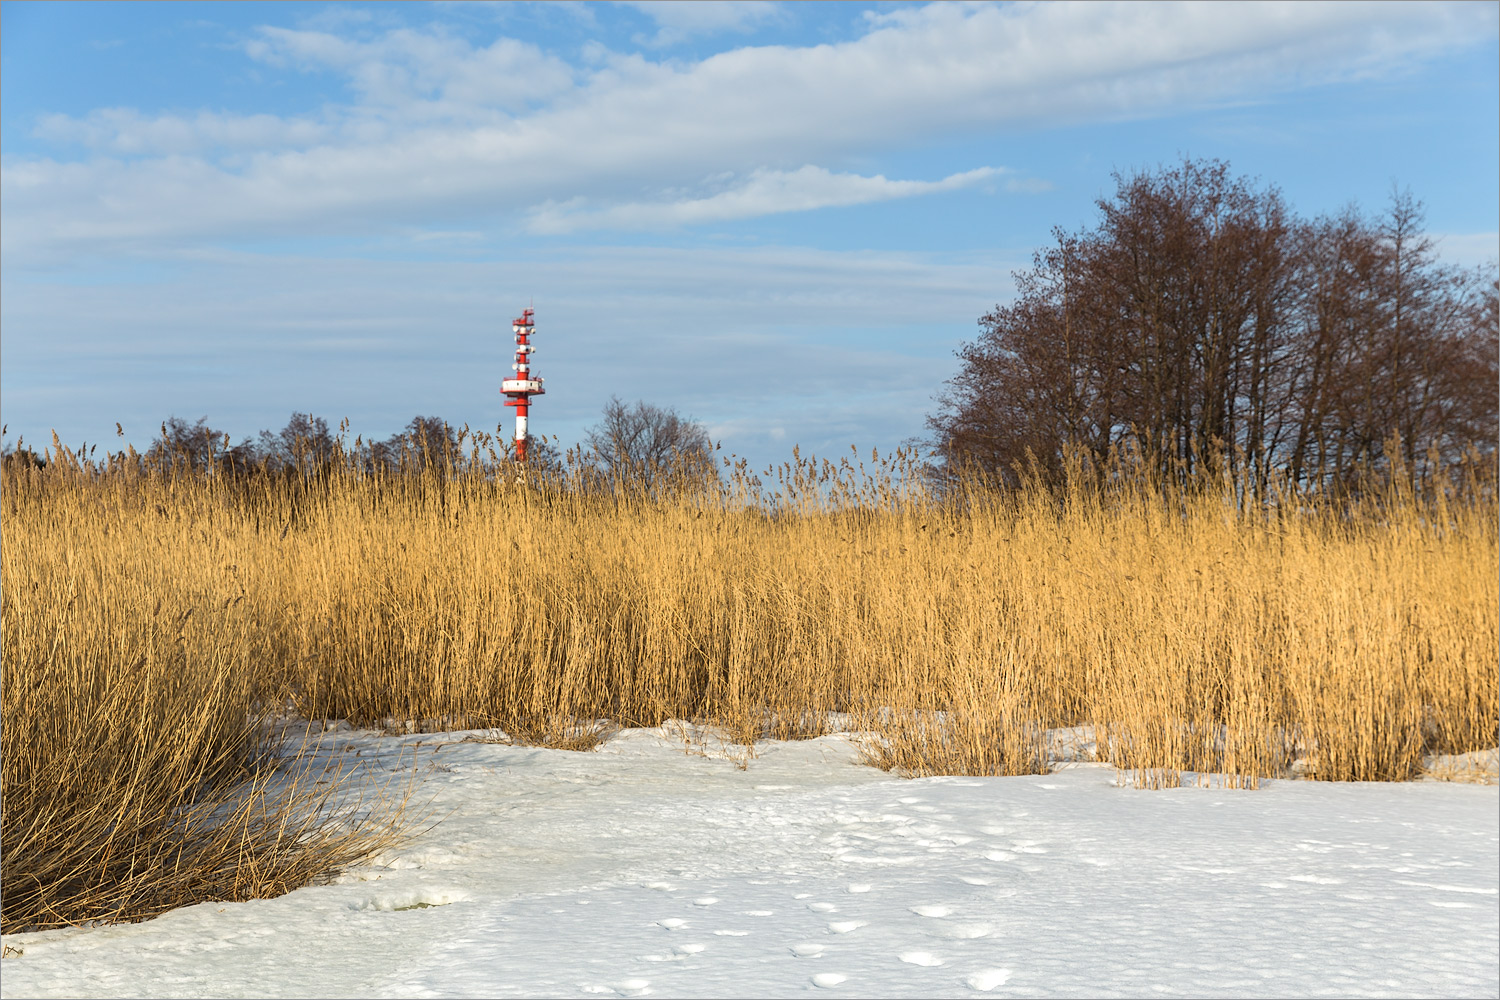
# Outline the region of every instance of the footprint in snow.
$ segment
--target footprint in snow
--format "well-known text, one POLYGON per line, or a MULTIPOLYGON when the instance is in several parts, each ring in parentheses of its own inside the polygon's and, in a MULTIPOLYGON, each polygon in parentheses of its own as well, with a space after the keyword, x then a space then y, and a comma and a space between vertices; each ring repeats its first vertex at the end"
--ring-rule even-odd
POLYGON ((901 952, 898 957, 904 963, 926 967, 933 967, 943 965, 943 960, 928 952, 922 951, 901 952))
POLYGON ((686 921, 680 918, 666 918, 655 922, 657 925, 669 930, 674 930, 685 925, 686 921))
POLYGON ((871 885, 866 883, 853 883, 848 886, 847 892, 857 894, 871 892, 871 885))
POLYGON ((1007 982, 1013 973, 1007 969, 984 969, 971 974, 963 981, 972 989, 983 992, 988 992, 1007 982))
POLYGON ((814 958, 819 957, 824 950, 824 946, 820 944, 808 942, 806 943, 800 943, 792 946, 791 950, 794 955, 800 958, 814 958))
POLYGON ((673 952, 677 955, 685 957, 698 954, 704 951, 706 946, 700 943, 691 943, 673 947, 673 952))
POLYGON ((618 995, 630 997, 643 995, 649 991, 649 980, 642 978, 632 978, 621 981, 611 987, 618 995))
POLYGON ((944 905, 924 905, 910 908, 911 912, 923 917, 936 918, 940 918, 950 916, 953 912, 952 908, 944 905))
POLYGON ((808 909, 815 912, 824 913, 835 911, 838 908, 833 904, 824 902, 808 903, 808 909))
POLYGON ((835 973, 821 973, 813 976, 811 980, 814 985, 821 988, 831 988, 836 987, 848 980, 846 975, 835 973))
POLYGON ((846 934, 867 925, 864 921, 835 921, 828 924, 829 931, 836 934, 846 934))
POLYGON ((696 898, 692 900, 693 904, 697 906, 704 907, 715 904, 720 901, 716 897, 708 896, 696 898))

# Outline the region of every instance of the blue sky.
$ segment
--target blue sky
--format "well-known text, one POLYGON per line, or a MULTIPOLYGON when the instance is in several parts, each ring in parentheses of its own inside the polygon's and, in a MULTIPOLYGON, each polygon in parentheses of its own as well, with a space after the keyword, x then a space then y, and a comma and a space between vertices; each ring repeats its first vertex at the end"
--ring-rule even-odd
POLYGON ((1396 185, 1416 194, 1448 260, 1479 265, 1500 255, 1500 8, 1495 4, 998 4, 94 4, 0 3, 0 415, 14 440, 116 443, 114 422, 141 448, 166 416, 206 417, 236 438, 283 425, 293 409, 350 421, 354 432, 384 438, 418 413, 490 430, 509 417, 496 390, 509 369, 509 320, 533 300, 537 311, 536 367, 549 389, 533 408, 533 430, 574 443, 611 394, 675 407, 760 466, 802 453, 892 446, 918 433, 977 318, 1012 293, 1010 276, 1053 229, 1089 225, 1114 173, 1155 168, 1186 156, 1227 159, 1236 172, 1279 187, 1301 215, 1383 206, 1396 185))

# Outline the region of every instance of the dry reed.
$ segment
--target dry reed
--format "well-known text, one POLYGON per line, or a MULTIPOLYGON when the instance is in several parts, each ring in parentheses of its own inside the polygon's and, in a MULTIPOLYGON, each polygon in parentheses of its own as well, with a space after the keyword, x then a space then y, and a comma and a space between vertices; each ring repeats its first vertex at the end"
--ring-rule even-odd
POLYGON ((335 776, 311 773, 306 753, 283 754, 272 728, 282 683, 267 679, 265 668, 285 655, 267 622, 278 610, 241 586, 225 541, 213 522, 182 515, 207 488, 181 479, 156 490, 128 477, 91 475, 80 464, 55 463, 43 472, 7 462, 3 501, 3 654, 0 841, 5 873, 0 925, 6 933, 81 923, 143 919, 191 902, 268 897, 325 877, 394 843, 405 798, 397 793, 376 804, 345 801, 335 776))
POLYGON ((941 494, 925 491, 901 460, 788 463, 764 494, 740 464, 717 484, 659 478, 650 488, 523 474, 476 449, 397 474, 338 463, 298 475, 237 478, 61 463, 8 476, 4 530, 5 733, 7 916, 16 872, 13 828, 51 829, 52 798, 20 789, 55 785, 88 801, 64 837, 117 842, 132 774, 161 773, 187 797, 150 806, 158 819, 247 766, 255 697, 288 696, 306 718, 447 720, 450 727, 497 727, 528 742, 589 745, 598 720, 650 726, 675 717, 716 725, 738 741, 819 734, 837 712, 871 734, 869 761, 907 774, 1044 772, 1047 728, 1092 724, 1101 754, 1137 784, 1160 788, 1212 771, 1247 786, 1293 767, 1320 780, 1403 780, 1418 774, 1424 752, 1458 753, 1495 746, 1497 737, 1497 527, 1493 479, 1419 496, 1397 490, 1355 505, 1288 493, 1248 502, 1238 482, 1182 493, 1132 481, 1001 491, 973 481, 941 494))

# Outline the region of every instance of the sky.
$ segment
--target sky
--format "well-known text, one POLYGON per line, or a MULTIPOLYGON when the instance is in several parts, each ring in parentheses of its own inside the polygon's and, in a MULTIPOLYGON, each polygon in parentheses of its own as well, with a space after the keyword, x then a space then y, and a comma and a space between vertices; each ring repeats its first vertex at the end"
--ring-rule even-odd
POLYGON ((0 3, 0 413, 8 442, 147 446, 166 417, 206 418, 237 440, 309 411, 368 439, 390 436, 417 414, 513 434, 497 385, 510 372, 511 318, 536 308, 535 367, 548 389, 532 406, 532 432, 576 443, 612 395, 674 408, 759 467, 801 455, 891 448, 919 436, 980 317, 1013 295, 1012 276, 1053 233, 1093 225, 1118 176, 1208 157, 1281 192, 1300 215, 1382 209, 1397 188, 1420 198, 1445 259, 1468 267, 1500 258, 1500 4, 1490 3, 1043 4, 763 3, 0 3))

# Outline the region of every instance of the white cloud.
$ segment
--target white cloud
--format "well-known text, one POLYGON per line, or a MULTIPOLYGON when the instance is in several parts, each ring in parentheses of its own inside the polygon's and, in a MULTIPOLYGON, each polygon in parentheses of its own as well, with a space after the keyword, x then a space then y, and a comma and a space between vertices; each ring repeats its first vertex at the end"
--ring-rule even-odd
POLYGON ((393 29, 371 41, 351 39, 325 31, 262 27, 255 38, 244 44, 249 57, 271 65, 310 70, 332 70, 344 74, 363 101, 362 113, 390 115, 403 119, 503 120, 508 114, 572 90, 576 74, 568 64, 531 44, 504 37, 478 49, 463 39, 438 30, 393 29))
POLYGON ((543 204, 529 215, 528 228, 537 233, 557 234, 587 229, 648 230, 759 217, 774 214, 862 204, 960 189, 1004 173, 1000 168, 984 167, 952 175, 937 181, 890 180, 880 175, 869 177, 848 173, 833 173, 823 168, 809 165, 794 171, 756 170, 738 184, 711 195, 650 202, 627 202, 594 211, 576 202, 543 204))
POLYGON ((343 74, 358 101, 308 117, 153 116, 115 109, 73 120, 48 118, 48 134, 72 137, 110 155, 79 163, 7 156, 0 177, 6 259, 34 262, 113 242, 388 231, 393 227, 487 226, 530 217, 534 225, 624 224, 654 218, 662 206, 642 203, 642 192, 687 191, 665 201, 682 222, 837 203, 838 192, 921 192, 900 182, 836 172, 870 153, 1005 127, 1138 117, 1403 69, 1412 63, 1493 38, 1497 16, 1492 4, 1298 4, 935 5, 878 15, 860 38, 834 45, 741 47, 695 62, 667 62, 598 50, 576 67, 530 44, 504 38, 482 47, 443 31, 402 28, 363 38, 312 30, 263 29, 246 50, 259 61, 343 74), (749 177, 740 190, 699 193, 704 177, 749 177))

